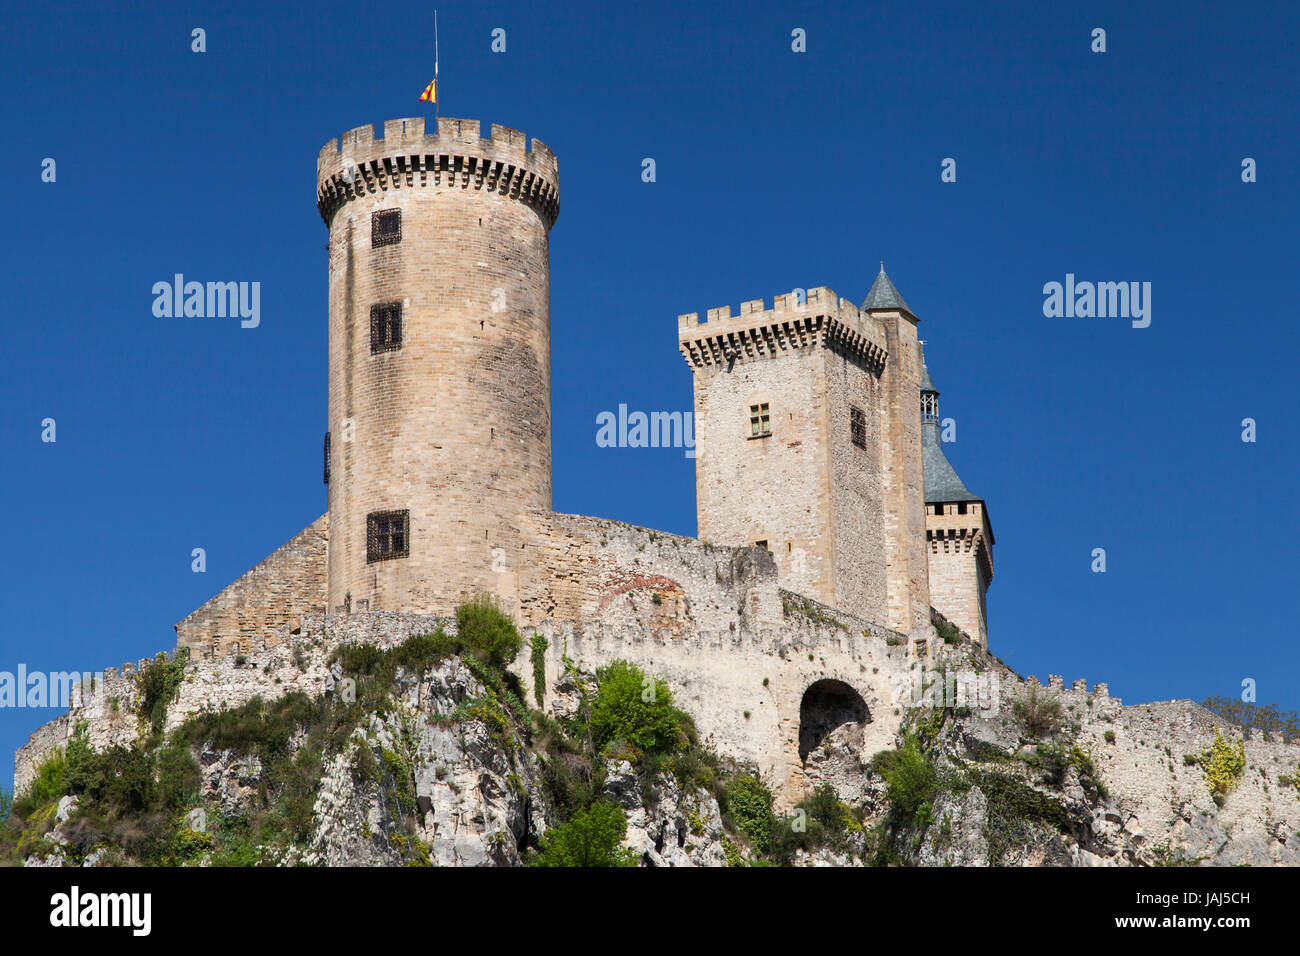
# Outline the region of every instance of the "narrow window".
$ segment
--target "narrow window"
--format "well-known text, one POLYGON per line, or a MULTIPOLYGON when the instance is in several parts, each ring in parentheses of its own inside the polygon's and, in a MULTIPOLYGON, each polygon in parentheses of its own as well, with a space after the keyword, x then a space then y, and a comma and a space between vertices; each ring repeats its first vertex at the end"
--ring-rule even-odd
POLYGON ((367 562, 373 562, 409 556, 409 510, 373 513, 367 516, 367 562))
POLYGON ((375 353, 399 349, 402 344, 401 304, 396 302, 371 306, 371 352, 375 353))
POLYGON ((758 405, 750 406, 751 437, 771 434, 769 405, 765 403, 758 405))
POLYGON ((861 408, 854 406, 850 406, 850 419, 851 439, 853 444, 861 448, 866 448, 866 425, 865 414, 861 408))
POLYGON ((376 247, 401 242, 401 210, 384 210, 372 213, 372 246, 376 247))

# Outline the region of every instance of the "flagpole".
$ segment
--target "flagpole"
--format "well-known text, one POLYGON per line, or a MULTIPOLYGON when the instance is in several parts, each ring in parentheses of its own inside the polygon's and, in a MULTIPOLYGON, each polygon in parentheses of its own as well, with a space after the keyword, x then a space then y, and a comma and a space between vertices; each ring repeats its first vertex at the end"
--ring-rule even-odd
POLYGON ((437 11, 435 8, 435 78, 434 85, 435 95, 434 99, 435 105, 435 129, 436 127, 436 122, 439 116, 439 105, 440 93, 438 81, 438 38, 437 11))

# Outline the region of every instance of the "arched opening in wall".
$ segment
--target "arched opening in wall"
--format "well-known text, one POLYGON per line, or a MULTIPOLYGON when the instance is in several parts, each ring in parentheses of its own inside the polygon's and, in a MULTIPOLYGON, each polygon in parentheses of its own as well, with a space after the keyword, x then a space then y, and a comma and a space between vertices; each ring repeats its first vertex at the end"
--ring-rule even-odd
POLYGON ((859 730, 870 721, 869 711, 862 696, 845 682, 832 679, 822 679, 812 684, 804 693, 800 709, 799 752, 801 761, 806 762, 810 754, 817 749, 828 736, 844 725, 857 725, 853 729, 859 730))

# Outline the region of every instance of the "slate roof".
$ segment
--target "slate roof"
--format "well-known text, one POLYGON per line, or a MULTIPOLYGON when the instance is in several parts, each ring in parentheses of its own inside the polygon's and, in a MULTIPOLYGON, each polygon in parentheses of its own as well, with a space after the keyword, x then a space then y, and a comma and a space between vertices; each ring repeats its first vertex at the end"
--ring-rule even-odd
MULTIPOLYGON (((939 422, 922 422, 924 494, 926 503, 970 502, 983 500, 968 490, 943 452, 939 422)), ((938 393, 938 389, 934 384, 927 367, 923 366, 923 379, 920 391, 938 393)))
POLYGON ((930 422, 922 425, 924 489, 926 503, 943 503, 983 501, 980 497, 968 490, 943 452, 938 423, 930 422))
POLYGON ((880 271, 869 291, 862 305, 862 310, 885 309, 900 309, 914 315, 912 311, 885 272, 882 261, 880 271))

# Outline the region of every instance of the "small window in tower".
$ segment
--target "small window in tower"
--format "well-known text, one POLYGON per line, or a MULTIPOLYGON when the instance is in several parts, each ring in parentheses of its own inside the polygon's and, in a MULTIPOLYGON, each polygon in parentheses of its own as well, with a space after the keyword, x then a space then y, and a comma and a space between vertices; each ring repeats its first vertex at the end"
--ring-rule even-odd
POLYGON ((962 515, 967 514, 967 503, 958 503, 957 508, 957 514, 962 515))
POLYGON ((401 242, 401 210, 384 210, 372 213, 372 246, 381 246, 401 242))
POLYGON ((399 349, 402 344, 401 303, 395 302, 371 306, 371 352, 375 353, 399 349))
POLYGON ((367 516, 367 563, 409 556, 409 510, 373 513, 367 516))
POLYGON ((759 540, 755 542, 755 546, 763 549, 768 550, 768 540, 759 540))
POLYGON ((860 407, 850 406, 850 421, 851 439, 853 444, 861 448, 866 448, 866 421, 864 412, 860 407))
POLYGON ((750 406, 750 418, 751 432, 750 437, 756 437, 771 434, 769 405, 765 403, 758 405, 750 406))
POLYGON ((934 504, 934 514, 940 516, 944 515, 944 506, 941 504, 934 504))

